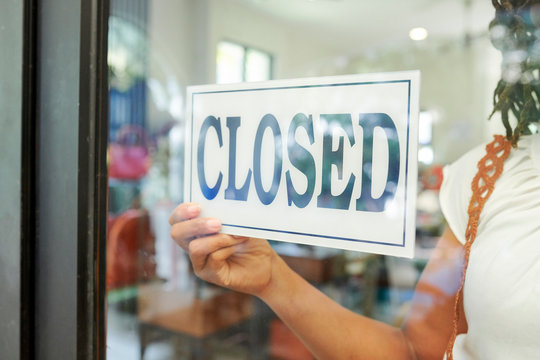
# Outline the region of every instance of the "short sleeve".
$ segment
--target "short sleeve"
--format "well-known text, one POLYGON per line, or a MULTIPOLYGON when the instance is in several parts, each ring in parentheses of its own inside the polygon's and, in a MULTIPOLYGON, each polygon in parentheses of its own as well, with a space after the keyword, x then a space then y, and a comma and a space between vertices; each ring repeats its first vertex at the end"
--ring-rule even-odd
POLYGON ((476 173, 478 161, 483 157, 484 147, 480 146, 470 151, 455 162, 444 167, 443 172, 443 182, 441 186, 439 198, 442 212, 448 225, 458 240, 463 244, 465 243, 465 233, 468 220, 468 216, 467 211, 470 199, 472 195, 471 184, 472 180, 476 173))

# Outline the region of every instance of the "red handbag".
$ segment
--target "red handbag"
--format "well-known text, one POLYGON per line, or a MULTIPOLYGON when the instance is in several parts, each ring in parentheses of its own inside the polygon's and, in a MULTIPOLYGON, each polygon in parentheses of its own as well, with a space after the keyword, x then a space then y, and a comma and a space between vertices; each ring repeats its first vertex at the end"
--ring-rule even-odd
POLYGON ((148 141, 144 129, 138 126, 132 125, 126 125, 119 130, 115 141, 109 145, 109 177, 118 179, 131 180, 137 180, 145 176, 148 172, 150 165, 150 154, 148 148, 148 141))

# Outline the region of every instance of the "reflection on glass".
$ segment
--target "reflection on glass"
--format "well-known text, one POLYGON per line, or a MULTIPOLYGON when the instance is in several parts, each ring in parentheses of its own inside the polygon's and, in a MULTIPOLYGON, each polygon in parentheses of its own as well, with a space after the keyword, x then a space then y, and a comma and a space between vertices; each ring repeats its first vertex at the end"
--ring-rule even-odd
POLYGON ((418 161, 426 165, 431 165, 433 162, 434 158, 433 149, 429 146, 423 146, 419 148, 418 153, 418 161))
POLYGON ((244 63, 245 51, 242 46, 228 42, 220 42, 217 49, 216 83, 234 83, 244 81, 244 63))
POLYGON ((419 129, 418 140, 419 144, 424 145, 429 145, 432 140, 432 134, 433 130, 432 130, 434 119, 434 113, 431 111, 421 111, 419 117, 419 129))
MULTIPOLYGON (((407 34, 410 24, 404 24, 403 40, 395 40, 396 28, 387 33, 389 27, 403 22, 409 10, 419 16, 417 8, 388 0, 377 2, 377 7, 365 8, 369 2, 354 1, 142 0, 112 0, 109 33, 110 136, 109 157, 109 223, 107 245, 107 359, 314 359, 310 352, 286 326, 258 299, 211 285, 195 277, 186 254, 170 238, 169 212, 183 199, 185 109, 192 99, 186 99, 186 86, 208 83, 223 83, 421 68, 425 83, 421 84, 427 107, 440 109, 440 121, 420 123, 420 142, 426 145, 418 154, 424 165, 419 189, 416 259, 410 260, 271 241, 271 245, 294 270, 334 300, 353 311, 398 326, 402 323, 419 275, 444 225, 437 200, 442 175, 441 164, 433 164, 434 157, 444 163, 451 161, 483 131, 467 125, 489 113, 484 107, 470 108, 455 104, 467 104, 472 97, 489 92, 478 84, 499 71, 485 37, 479 36, 467 47, 456 37, 437 41, 434 33, 419 46, 411 47, 407 34), (401 12, 390 21, 381 21, 393 7, 401 12), (471 72, 470 68, 485 69, 485 73, 471 72), (361 21, 357 16, 377 13, 361 21)), ((244 185, 253 181, 261 198, 271 202, 277 186, 286 186, 292 205, 303 209, 316 195, 322 207, 384 210, 399 178, 394 162, 399 161, 399 144, 391 127, 384 127, 381 140, 367 119, 334 117, 318 122, 328 156, 319 175, 310 152, 315 140, 313 119, 299 108, 288 130, 279 133, 270 118, 257 140, 272 135, 287 142, 282 159, 277 141, 268 183, 259 178, 268 165, 259 163, 253 174, 221 179, 229 197, 245 198, 244 185), (389 162, 386 187, 372 195, 372 149, 375 142, 385 144, 389 162), (343 158, 352 144, 364 150, 364 171, 354 179, 343 170, 343 158), (282 165, 287 160, 304 175, 305 181, 294 182, 282 165), (344 184, 341 195, 330 192, 335 176, 344 184), (362 181, 361 199, 345 184, 362 181), (322 194, 315 192, 316 181, 322 181, 322 194)), ((245 141, 235 130, 237 114, 232 110, 220 118, 224 144, 245 141)), ((446 282, 444 273, 431 282, 446 292, 453 290, 446 282)), ((216 128, 209 127, 207 137, 218 142, 216 128)), ((208 178, 209 193, 220 179, 208 178)), ((223 172, 236 168, 236 163, 223 164, 223 172)), ((434 306, 426 296, 426 307, 434 306)))
POLYGON ((225 83, 235 83, 245 81, 261 81, 270 80, 272 76, 272 59, 271 55, 265 52, 231 42, 227 41, 220 41, 217 47, 216 70, 216 83, 220 84, 225 83))
POLYGON ((253 49, 248 49, 246 53, 246 72, 245 81, 260 81, 269 80, 271 77, 271 57, 266 53, 253 49))

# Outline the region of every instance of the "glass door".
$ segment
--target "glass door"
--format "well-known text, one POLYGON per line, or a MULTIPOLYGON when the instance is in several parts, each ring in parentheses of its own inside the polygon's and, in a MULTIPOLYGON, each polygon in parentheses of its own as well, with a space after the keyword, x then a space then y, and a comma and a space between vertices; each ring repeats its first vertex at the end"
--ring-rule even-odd
POLYGON ((109 135, 108 156, 109 182, 107 224, 107 357, 111 359, 314 359, 309 350, 266 305, 256 298, 219 287, 201 280, 194 275, 188 256, 171 240, 169 218, 173 209, 183 201, 185 127, 188 87, 195 85, 245 82, 384 72, 420 69, 422 81, 416 257, 411 260, 349 251, 272 241, 271 245, 294 270, 330 297, 350 310, 396 326, 402 324, 420 274, 444 226, 437 199, 442 166, 452 161, 485 137, 487 123, 476 121, 490 112, 490 92, 498 77, 498 57, 491 48, 486 30, 493 13, 489 3, 402 1, 385 0, 376 2, 315 0, 111 0, 108 56, 109 78, 109 135), (471 104, 465 108, 455 104, 471 104))

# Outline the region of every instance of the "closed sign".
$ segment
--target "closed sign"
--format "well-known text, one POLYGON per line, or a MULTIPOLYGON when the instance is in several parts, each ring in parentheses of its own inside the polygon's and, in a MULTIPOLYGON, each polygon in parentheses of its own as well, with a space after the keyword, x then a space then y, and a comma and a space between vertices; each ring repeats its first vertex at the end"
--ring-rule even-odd
POLYGON ((185 200, 200 203, 205 216, 220 217, 225 233, 352 250, 411 257, 414 249, 417 169, 417 128, 419 93, 419 71, 303 79, 227 85, 214 85, 190 87, 188 97, 189 105, 186 122, 185 200))

